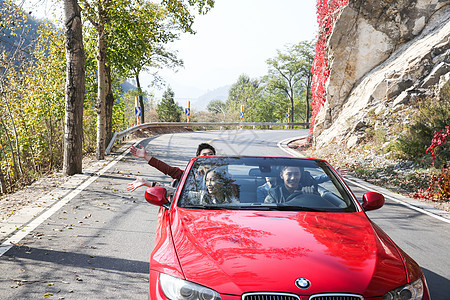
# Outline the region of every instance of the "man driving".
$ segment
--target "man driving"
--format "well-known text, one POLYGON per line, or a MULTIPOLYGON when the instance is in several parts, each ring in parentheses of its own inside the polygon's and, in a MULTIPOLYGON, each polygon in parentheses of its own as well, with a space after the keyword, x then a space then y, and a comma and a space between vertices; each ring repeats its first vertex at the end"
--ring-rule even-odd
POLYGON ((302 168, 294 166, 285 166, 281 169, 280 176, 283 181, 283 184, 270 189, 264 201, 266 203, 283 203, 288 201, 294 198, 300 194, 308 194, 317 193, 317 184, 309 173, 310 172, 303 171, 302 168))

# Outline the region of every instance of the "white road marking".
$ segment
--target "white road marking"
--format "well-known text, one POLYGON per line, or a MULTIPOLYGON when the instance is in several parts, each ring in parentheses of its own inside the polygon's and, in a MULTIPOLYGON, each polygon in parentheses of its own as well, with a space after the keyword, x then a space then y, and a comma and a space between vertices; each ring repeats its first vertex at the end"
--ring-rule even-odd
POLYGON ((17 244, 26 236, 32 231, 40 225, 47 219, 70 201, 101 176, 108 170, 112 167, 126 155, 129 153, 130 147, 118 157, 107 165, 102 169, 95 175, 91 177, 66 196, 57 202, 47 210, 40 215, 29 223, 19 231, 3 242, 0 246, 0 257, 4 255, 13 245, 17 244))
POLYGON ((300 157, 304 157, 301 153, 295 150, 288 147, 287 144, 288 143, 291 141, 295 140, 306 137, 304 136, 300 137, 294 138, 289 138, 278 142, 277 145, 280 149, 289 154, 293 156, 300 157))
MULTIPOLYGON (((450 224, 450 219, 445 218, 434 213, 430 212, 425 209, 416 206, 401 200, 397 198, 399 197, 394 193, 386 190, 381 193, 385 196, 384 197, 398 203, 403 205, 409 208, 437 219, 439 220, 450 224)), ((356 182, 356 181, 349 179, 346 175, 345 180, 345 181, 349 182, 364 189, 368 191, 379 192, 379 189, 370 188, 370 187, 364 184, 356 182)), ((440 209, 435 209, 438 210, 440 209)))

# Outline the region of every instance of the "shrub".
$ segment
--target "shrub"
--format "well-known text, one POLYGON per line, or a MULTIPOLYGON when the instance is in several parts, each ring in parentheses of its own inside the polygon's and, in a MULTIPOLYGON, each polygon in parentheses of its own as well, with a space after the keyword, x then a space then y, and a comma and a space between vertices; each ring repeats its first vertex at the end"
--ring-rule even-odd
POLYGON ((432 176, 429 186, 426 190, 419 189, 413 196, 415 198, 425 199, 435 201, 450 201, 450 165, 445 164, 442 169, 440 174, 432 176))
POLYGON ((442 134, 450 124, 450 102, 448 96, 442 97, 441 95, 441 99, 428 99, 419 101, 415 106, 414 114, 412 115, 410 125, 406 130, 399 138, 397 146, 399 156, 418 162, 423 160, 430 161, 426 153, 428 148, 433 157, 433 163, 435 160, 438 168, 450 160, 450 149, 449 144, 442 143, 436 144, 436 138, 440 138, 435 134, 442 134))

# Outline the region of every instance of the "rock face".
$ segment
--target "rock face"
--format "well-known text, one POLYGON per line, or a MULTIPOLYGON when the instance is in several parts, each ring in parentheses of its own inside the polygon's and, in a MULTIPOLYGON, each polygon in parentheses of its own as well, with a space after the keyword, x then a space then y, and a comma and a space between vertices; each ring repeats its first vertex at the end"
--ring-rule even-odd
POLYGON ((349 147, 356 145, 367 129, 377 127, 393 128, 408 120, 402 113, 416 97, 436 95, 440 89, 450 78, 450 0, 376 0, 372 1, 358 0, 349 0, 349 4, 341 12, 328 41, 327 50, 327 57, 330 74, 326 89, 326 101, 316 117, 313 137, 317 148, 332 142, 344 143, 349 147))

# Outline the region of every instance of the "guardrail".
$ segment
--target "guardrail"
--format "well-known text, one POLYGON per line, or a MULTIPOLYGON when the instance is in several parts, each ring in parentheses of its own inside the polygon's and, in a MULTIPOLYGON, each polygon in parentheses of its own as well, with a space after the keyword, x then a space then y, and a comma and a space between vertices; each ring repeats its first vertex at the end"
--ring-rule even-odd
POLYGON ((154 123, 147 123, 134 126, 122 131, 114 133, 113 137, 105 151, 105 154, 108 155, 111 151, 116 141, 138 130, 149 128, 164 127, 212 127, 235 126, 240 127, 259 126, 309 126, 309 123, 284 123, 262 122, 219 122, 221 123, 213 122, 156 122, 154 123))

